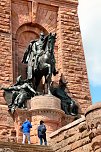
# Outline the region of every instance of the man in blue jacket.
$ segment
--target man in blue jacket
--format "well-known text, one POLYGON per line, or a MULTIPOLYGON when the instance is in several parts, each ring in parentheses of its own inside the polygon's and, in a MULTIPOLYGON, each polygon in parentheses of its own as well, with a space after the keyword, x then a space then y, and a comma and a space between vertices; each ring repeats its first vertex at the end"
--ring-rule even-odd
POLYGON ((44 140, 44 145, 47 145, 46 134, 46 126, 45 126, 43 121, 41 119, 40 124, 41 125, 39 125, 37 130, 38 132, 38 136, 40 140, 40 145, 42 145, 43 144, 43 140, 44 140))
POLYGON ((26 121, 22 124, 21 129, 23 133, 23 139, 22 144, 25 144, 25 140, 27 136, 28 142, 29 145, 30 143, 30 128, 32 128, 32 126, 30 122, 26 119, 26 121))

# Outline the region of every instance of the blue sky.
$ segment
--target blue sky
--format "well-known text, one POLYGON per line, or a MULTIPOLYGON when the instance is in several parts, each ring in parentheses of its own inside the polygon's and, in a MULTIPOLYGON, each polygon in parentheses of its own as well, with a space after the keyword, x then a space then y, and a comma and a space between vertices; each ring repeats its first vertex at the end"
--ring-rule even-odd
POLYGON ((80 25, 82 38, 84 50, 86 61, 87 68, 89 81, 90 85, 90 89, 93 103, 101 101, 101 0, 79 0, 78 12, 80 25))

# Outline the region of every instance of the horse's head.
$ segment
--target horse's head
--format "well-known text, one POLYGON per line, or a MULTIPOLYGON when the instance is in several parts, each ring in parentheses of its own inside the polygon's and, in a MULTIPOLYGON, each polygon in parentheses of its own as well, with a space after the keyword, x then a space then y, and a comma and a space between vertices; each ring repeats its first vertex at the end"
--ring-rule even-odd
POLYGON ((48 38, 47 44, 48 48, 48 50, 51 54, 54 50, 54 46, 56 38, 56 33, 49 33, 48 38))
POLYGON ((51 54, 54 49, 54 46, 56 38, 56 33, 49 33, 45 38, 43 46, 43 50, 48 51, 49 51, 51 54))

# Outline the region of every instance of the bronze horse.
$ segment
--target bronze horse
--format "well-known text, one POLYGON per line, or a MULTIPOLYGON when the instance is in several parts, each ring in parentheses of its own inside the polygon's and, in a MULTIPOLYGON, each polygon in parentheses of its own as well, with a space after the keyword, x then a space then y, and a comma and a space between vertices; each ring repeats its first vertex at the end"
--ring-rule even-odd
MULTIPOLYGON (((44 40, 43 46, 42 47, 42 51, 38 58, 38 64, 36 72, 34 69, 34 60, 31 60, 33 59, 33 55, 32 55, 32 59, 30 58, 30 60, 28 62, 28 69, 30 69, 32 70, 28 70, 27 74, 31 73, 29 71, 33 72, 32 73, 32 78, 31 80, 34 84, 34 89, 37 90, 37 88, 43 76, 45 77, 45 83, 47 84, 47 88, 48 94, 51 94, 50 90, 50 86, 51 82, 52 74, 55 75, 59 72, 56 72, 55 65, 54 49, 55 40, 56 38, 56 34, 48 33, 50 34, 46 36, 44 40)), ((27 55, 31 54, 32 51, 33 53, 33 51, 34 50, 30 49, 31 51, 29 52, 25 52, 24 56, 23 61, 25 60, 27 55)), ((36 41, 33 41, 32 44, 33 46, 33 43, 36 41)))

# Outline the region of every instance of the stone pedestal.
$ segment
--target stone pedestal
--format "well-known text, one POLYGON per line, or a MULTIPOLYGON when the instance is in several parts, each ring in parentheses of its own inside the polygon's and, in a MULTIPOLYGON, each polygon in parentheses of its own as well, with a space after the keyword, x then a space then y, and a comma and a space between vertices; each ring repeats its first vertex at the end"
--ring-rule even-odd
POLYGON ((54 131, 61 127, 62 127, 62 123, 63 119, 65 124, 66 122, 66 117, 67 117, 61 109, 61 101, 57 98, 51 95, 47 95, 43 96, 39 96, 35 97, 30 101, 29 100, 28 106, 32 116, 32 121, 33 129, 31 133, 32 135, 32 141, 36 141, 37 139, 37 127, 41 119, 42 120, 44 121, 47 128, 47 139, 49 135, 49 134, 54 131))
POLYGON ((96 152, 100 152, 101 150, 101 103, 96 103, 96 104, 89 107, 86 112, 85 117, 86 115, 86 120, 89 132, 89 137, 91 141, 91 147, 92 151, 96 152))
POLYGON ((20 130, 20 127, 25 120, 25 118, 29 118, 30 122, 31 121, 33 128, 31 130, 31 143, 35 143, 34 144, 38 143, 39 140, 37 136, 37 128, 40 122, 40 120, 42 120, 44 121, 47 128, 47 139, 49 135, 49 134, 63 126, 73 121, 74 118, 73 118, 70 116, 65 115, 64 111, 61 110, 61 101, 57 98, 51 95, 47 95, 43 96, 37 96, 33 98, 27 102, 27 110, 17 109, 15 113, 15 125, 17 136, 17 142, 21 142, 22 138, 22 134, 20 130))

